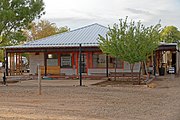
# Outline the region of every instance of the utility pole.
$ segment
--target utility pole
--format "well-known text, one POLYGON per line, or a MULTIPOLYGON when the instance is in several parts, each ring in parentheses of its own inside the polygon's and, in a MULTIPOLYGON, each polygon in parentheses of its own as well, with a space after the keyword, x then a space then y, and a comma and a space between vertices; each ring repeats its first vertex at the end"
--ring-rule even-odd
POLYGON ((80 82, 80 86, 82 86, 82 60, 81 55, 82 57, 82 51, 81 44, 79 44, 79 76, 80 82))

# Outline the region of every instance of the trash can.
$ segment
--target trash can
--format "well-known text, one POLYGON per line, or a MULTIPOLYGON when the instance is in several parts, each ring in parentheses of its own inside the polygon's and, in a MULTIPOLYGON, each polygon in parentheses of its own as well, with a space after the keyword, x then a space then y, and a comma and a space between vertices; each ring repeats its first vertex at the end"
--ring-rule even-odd
POLYGON ((160 76, 164 76, 165 72, 165 68, 164 67, 160 67, 162 68, 159 68, 159 74, 160 76))

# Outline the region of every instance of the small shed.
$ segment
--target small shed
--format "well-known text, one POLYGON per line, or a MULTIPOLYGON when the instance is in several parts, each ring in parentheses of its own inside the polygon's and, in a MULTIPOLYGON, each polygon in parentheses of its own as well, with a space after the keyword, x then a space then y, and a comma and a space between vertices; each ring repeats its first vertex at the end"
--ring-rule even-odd
POLYGON ((161 72, 165 74, 168 73, 172 73, 176 74, 174 73, 179 73, 180 69, 180 49, 178 45, 178 43, 167 43, 161 42, 157 50, 156 51, 156 67, 159 68, 159 73, 161 76, 161 72))

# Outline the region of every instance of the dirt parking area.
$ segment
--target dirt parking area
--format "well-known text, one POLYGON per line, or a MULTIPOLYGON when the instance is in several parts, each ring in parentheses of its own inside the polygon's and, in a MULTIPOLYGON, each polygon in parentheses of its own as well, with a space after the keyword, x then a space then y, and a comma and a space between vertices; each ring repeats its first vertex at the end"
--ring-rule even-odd
POLYGON ((108 85, 104 87, 91 85, 102 81, 94 80, 84 80, 83 83, 85 86, 81 87, 77 85, 79 85, 79 80, 42 80, 42 95, 38 95, 37 80, 24 81, 16 83, 10 84, 7 86, 0 85, 0 120, 180 120, 180 78, 175 78, 170 77, 166 78, 162 78, 153 82, 157 85, 156 88, 150 88, 145 85, 137 86, 139 85, 122 85, 114 86, 108 85))

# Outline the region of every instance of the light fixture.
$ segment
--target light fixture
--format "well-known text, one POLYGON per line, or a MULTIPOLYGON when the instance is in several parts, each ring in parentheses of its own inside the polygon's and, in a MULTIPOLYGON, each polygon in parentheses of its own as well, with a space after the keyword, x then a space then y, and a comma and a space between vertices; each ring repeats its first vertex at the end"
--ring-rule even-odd
POLYGON ((52 58, 53 57, 52 54, 48 54, 48 58, 52 58))

